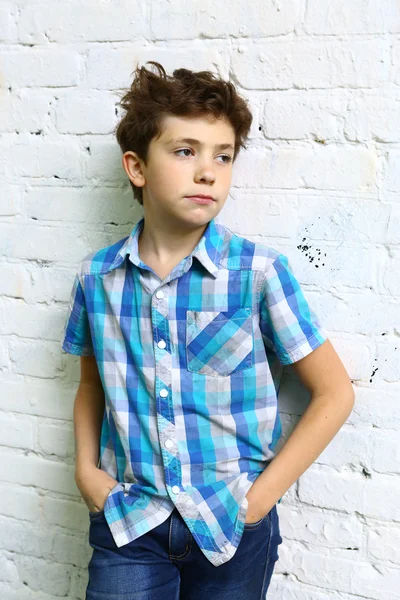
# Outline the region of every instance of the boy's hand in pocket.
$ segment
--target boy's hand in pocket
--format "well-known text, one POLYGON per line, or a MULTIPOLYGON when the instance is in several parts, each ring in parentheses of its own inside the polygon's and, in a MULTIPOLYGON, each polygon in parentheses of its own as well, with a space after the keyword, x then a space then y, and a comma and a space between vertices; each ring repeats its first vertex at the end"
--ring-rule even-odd
POLYGON ((248 506, 245 523, 254 523, 261 519, 268 514, 274 505, 270 503, 266 505, 268 498, 263 498, 263 501, 261 502, 259 497, 255 491, 256 488, 254 483, 252 487, 248 492, 246 496, 248 502, 248 506))
POLYGON ((118 481, 101 469, 92 465, 88 467, 76 469, 75 474, 75 482, 90 512, 98 512, 104 509, 104 505, 110 491, 117 485, 118 481))

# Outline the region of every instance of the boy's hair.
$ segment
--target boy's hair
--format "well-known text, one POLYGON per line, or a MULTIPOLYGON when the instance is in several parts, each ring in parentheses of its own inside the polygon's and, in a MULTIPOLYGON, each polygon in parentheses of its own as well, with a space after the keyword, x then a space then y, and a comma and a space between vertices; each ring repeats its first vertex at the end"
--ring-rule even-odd
MULTIPOLYGON (((172 76, 167 75, 162 65, 153 61, 146 61, 156 66, 158 74, 137 65, 134 79, 129 90, 123 94, 119 104, 126 112, 115 128, 114 132, 123 154, 128 151, 134 151, 147 164, 149 143, 152 139, 161 135, 163 118, 168 114, 191 117, 212 115, 216 118, 226 117, 235 131, 235 146, 233 160, 234 161, 241 147, 247 148, 244 142, 247 138, 253 118, 248 106, 248 102, 238 94, 233 84, 216 77, 209 71, 194 72, 184 68, 174 70, 172 76)), ((143 206, 142 188, 136 186, 129 180, 136 200, 143 206)))

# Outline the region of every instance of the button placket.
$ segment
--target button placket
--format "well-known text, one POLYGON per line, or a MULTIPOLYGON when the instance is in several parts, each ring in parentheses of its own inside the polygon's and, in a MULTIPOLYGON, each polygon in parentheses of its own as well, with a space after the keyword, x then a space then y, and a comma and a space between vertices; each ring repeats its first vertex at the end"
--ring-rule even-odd
POLYGON ((173 403, 171 387, 172 358, 171 353, 166 350, 169 343, 168 312, 168 294, 162 290, 157 290, 152 299, 152 309, 153 331, 155 350, 155 375, 156 387, 155 391, 164 401, 157 403, 157 420, 161 450, 164 466, 166 486, 175 497, 181 491, 180 468, 173 411, 173 403), (161 330, 164 339, 158 339, 161 330), (161 322, 164 317, 165 323, 161 322))

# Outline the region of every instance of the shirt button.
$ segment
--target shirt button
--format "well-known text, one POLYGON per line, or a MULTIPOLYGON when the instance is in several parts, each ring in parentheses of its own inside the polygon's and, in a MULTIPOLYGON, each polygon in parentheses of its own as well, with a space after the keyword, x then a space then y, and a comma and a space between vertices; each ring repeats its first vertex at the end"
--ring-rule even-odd
POLYGON ((174 494, 178 494, 180 490, 179 486, 176 485, 171 488, 171 489, 174 494))
POLYGON ((164 296, 164 292, 160 290, 156 292, 156 297, 159 298, 163 298, 164 296))
POLYGON ((167 439, 165 442, 165 446, 168 448, 172 447, 174 444, 172 440, 171 439, 167 439))
POLYGON ((166 342, 164 340, 160 340, 162 341, 159 341, 157 345, 158 345, 158 347, 163 349, 164 348, 166 347, 166 342))
POLYGON ((160 392, 160 396, 163 397, 167 397, 168 395, 168 390, 166 389, 162 389, 160 392))

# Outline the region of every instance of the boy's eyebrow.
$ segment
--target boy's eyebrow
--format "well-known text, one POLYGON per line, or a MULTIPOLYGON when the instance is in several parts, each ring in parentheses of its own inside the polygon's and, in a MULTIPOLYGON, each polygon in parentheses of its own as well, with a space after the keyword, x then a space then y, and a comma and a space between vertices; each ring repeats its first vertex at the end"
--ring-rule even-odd
MULTIPOLYGON (((174 143, 186 143, 194 145, 200 145, 201 147, 202 143, 198 140, 193 138, 172 138, 166 142, 166 146, 167 145, 174 143)), ((234 146, 232 144, 228 143, 223 143, 221 144, 217 144, 216 143, 215 148, 224 149, 229 149, 234 150, 234 146)))

